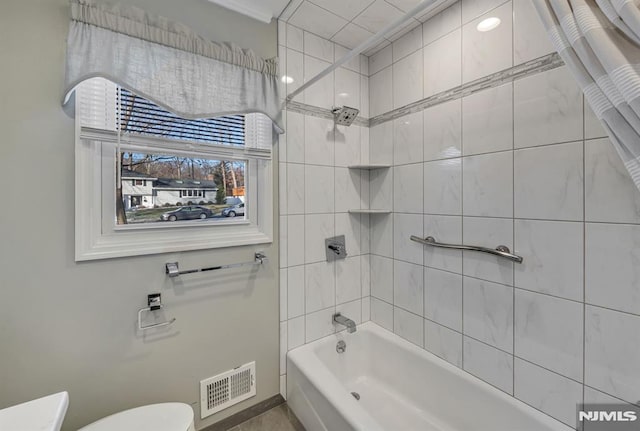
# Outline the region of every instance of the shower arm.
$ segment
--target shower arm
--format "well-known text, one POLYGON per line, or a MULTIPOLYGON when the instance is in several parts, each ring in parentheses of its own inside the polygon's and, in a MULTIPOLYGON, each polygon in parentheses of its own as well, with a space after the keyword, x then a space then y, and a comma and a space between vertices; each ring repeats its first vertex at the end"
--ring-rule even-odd
POLYGON ((357 46, 331 65, 306 82, 291 93, 287 95, 286 100, 288 102, 307 88, 314 84, 339 67, 346 63, 359 54, 374 46, 395 29, 409 20, 415 15, 428 8, 435 9, 448 2, 448 0, 423 0, 404 15, 388 24, 377 33, 357 46))

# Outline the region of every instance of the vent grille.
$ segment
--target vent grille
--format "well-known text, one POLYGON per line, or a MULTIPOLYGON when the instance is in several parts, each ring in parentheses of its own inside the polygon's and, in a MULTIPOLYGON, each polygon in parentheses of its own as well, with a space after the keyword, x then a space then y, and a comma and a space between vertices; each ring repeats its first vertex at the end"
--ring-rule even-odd
POLYGON ((229 401, 229 378, 225 378, 207 385, 208 400, 207 405, 208 410, 214 409, 216 407, 229 401))
POLYGON ((224 409, 256 395, 255 374, 255 362, 252 362, 204 380, 200 382, 201 394, 201 418, 207 417, 224 409))
POLYGON ((247 369, 231 376, 231 381, 230 390, 231 394, 230 398, 234 399, 251 391, 251 371, 247 369))

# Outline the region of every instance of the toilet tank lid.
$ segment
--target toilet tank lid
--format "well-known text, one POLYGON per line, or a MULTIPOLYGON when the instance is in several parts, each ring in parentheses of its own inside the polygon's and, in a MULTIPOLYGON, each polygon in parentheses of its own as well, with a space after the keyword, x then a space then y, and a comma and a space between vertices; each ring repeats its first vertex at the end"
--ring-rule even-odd
POLYGON ((187 431, 193 422, 194 414, 192 409, 189 405, 182 403, 162 403, 139 407, 117 413, 99 420, 83 428, 78 431, 187 431))

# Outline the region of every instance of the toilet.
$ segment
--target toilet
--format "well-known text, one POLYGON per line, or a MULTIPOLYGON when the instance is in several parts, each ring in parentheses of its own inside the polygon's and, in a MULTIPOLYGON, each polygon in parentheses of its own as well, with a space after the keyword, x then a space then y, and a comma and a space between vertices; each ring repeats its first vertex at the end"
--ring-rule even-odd
POLYGON ((194 414, 192 409, 189 405, 181 403, 162 403, 139 407, 117 413, 99 420, 80 429, 79 431, 195 431, 194 422, 194 414))

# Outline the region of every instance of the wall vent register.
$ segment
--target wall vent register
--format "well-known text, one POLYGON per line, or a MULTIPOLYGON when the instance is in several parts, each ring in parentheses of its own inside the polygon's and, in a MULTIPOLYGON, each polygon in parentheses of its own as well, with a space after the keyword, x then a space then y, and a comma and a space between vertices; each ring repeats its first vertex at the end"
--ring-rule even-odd
POLYGON ((201 402, 201 418, 207 417, 238 403, 256 395, 255 368, 255 361, 203 380, 200 382, 201 402))

